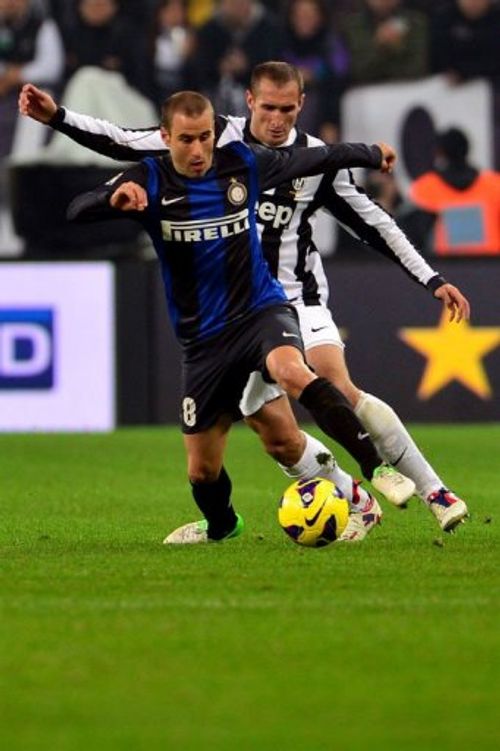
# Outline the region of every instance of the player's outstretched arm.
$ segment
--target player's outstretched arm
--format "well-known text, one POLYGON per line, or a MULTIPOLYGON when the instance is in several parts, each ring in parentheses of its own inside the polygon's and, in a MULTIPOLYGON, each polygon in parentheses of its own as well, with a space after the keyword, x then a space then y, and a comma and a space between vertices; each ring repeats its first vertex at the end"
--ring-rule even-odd
POLYGON ((19 112, 23 115, 31 118, 43 124, 48 124, 55 115, 58 108, 56 103, 50 94, 27 82, 22 88, 19 95, 18 102, 19 112))
POLYGON ((347 170, 325 173, 320 189, 322 200, 322 207, 331 213, 355 237, 400 267, 412 280, 426 288, 434 295, 435 290, 444 285, 445 281, 436 270, 432 268, 428 262, 415 247, 391 215, 377 203, 373 201, 367 193, 357 185, 351 173, 347 170))
POLYGON ((450 321, 456 320, 457 323, 463 319, 468 321, 470 317, 470 304, 468 300, 457 287, 449 283, 445 283, 437 288, 434 292, 434 296, 442 301, 444 307, 448 308, 450 321))
POLYGON ((362 143, 340 143, 332 146, 304 147, 293 149, 271 149, 263 146, 251 145, 251 149, 255 155, 259 174, 260 188, 267 189, 296 178, 320 174, 327 171, 336 170, 348 167, 358 167, 376 169, 387 171, 393 167, 396 157, 395 151, 385 144, 374 144, 370 146, 362 143))
POLYGON ((48 93, 31 84, 25 84, 22 89, 18 101, 20 113, 47 125, 64 134, 86 148, 119 161, 139 161, 148 156, 160 156, 165 154, 167 150, 161 136, 160 128, 156 126, 148 129, 127 129, 98 118, 74 112, 58 105, 48 93))

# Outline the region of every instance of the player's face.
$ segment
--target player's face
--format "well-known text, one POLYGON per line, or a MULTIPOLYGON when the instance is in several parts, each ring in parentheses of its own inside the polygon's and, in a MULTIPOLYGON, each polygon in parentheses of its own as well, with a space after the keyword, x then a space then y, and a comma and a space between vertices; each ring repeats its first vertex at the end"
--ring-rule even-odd
POLYGON ((300 94, 298 84, 294 81, 279 86, 269 79, 263 78, 259 83, 256 91, 247 91, 247 103, 251 113, 250 128, 253 136, 265 145, 272 147, 279 146, 286 142, 291 130, 295 125, 304 101, 304 95, 300 94))
POLYGON ((162 136, 165 143, 169 147, 174 167, 178 173, 190 178, 198 178, 203 177, 212 165, 214 145, 214 123, 212 111, 208 110, 196 117, 190 117, 181 113, 175 113, 173 116, 170 131, 162 128, 162 136))

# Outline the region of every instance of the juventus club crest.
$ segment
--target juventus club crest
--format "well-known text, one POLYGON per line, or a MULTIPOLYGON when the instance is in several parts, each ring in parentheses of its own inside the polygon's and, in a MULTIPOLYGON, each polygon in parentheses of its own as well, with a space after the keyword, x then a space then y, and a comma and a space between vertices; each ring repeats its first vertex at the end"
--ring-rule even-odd
POLYGON ((293 188, 290 192, 295 201, 296 199, 297 201, 297 197, 303 187, 305 182, 305 178, 297 178, 292 181, 292 188, 293 188))
POLYGON ((246 201, 247 197, 247 189, 245 185, 232 178, 229 186, 227 192, 228 199, 233 205, 237 206, 242 204, 246 201))

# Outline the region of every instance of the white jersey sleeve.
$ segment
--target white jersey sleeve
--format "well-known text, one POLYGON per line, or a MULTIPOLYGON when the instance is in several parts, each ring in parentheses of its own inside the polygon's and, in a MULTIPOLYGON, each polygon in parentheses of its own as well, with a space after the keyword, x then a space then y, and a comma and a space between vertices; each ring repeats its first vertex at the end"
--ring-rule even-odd
MULTIPOLYGON (((60 106, 50 124, 53 128, 63 133, 85 147, 119 161, 138 161, 148 156, 162 156, 168 149, 163 140, 159 126, 137 129, 125 128, 103 119, 78 113, 60 106)), ((216 115, 215 120, 215 131, 217 147, 221 147, 232 141, 240 141, 244 139, 245 126, 246 122, 244 118, 216 115)))

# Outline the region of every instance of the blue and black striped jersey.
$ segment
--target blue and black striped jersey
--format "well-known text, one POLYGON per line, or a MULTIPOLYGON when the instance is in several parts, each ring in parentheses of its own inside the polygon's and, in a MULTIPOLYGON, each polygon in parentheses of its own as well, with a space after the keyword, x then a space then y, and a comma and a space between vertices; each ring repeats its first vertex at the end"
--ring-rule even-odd
POLYGON ((177 335, 182 344, 200 341, 219 332, 232 323, 241 320, 262 308, 287 301, 282 286, 272 275, 263 255, 256 225, 256 206, 260 191, 305 175, 321 174, 325 170, 352 166, 379 167, 381 159, 380 149, 359 144, 342 144, 330 147, 284 149, 276 150, 257 145, 248 146, 242 142, 234 142, 215 150, 212 168, 202 178, 187 178, 175 171, 170 156, 147 159, 113 179, 108 185, 77 198, 69 208, 70 219, 85 221, 125 215, 109 206, 109 197, 122 182, 133 181, 144 187, 148 195, 148 206, 145 212, 126 213, 142 222, 152 239, 160 261, 170 315, 177 335))

